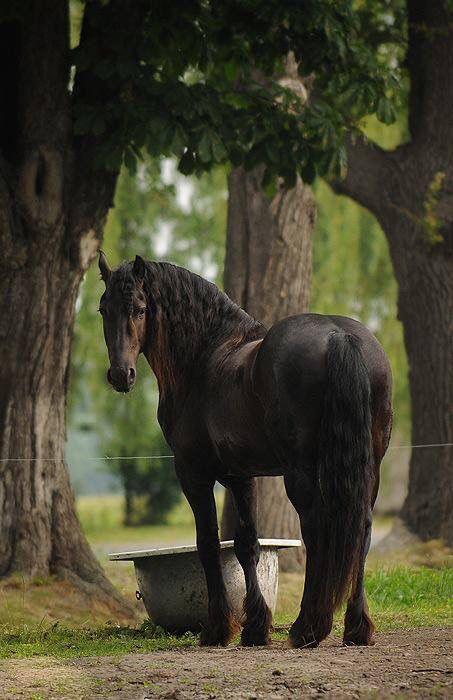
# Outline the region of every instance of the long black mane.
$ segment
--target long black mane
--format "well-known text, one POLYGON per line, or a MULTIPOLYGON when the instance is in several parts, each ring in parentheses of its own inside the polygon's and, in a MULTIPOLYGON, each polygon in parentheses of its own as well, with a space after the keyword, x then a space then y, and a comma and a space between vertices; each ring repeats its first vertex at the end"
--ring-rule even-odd
MULTIPOLYGON (((146 262, 143 289, 146 296, 151 315, 156 321, 151 335, 155 335, 157 323, 164 339, 165 350, 173 371, 181 372, 190 367, 193 372, 196 367, 204 366, 206 360, 220 345, 230 343, 231 347, 265 336, 266 328, 254 319, 238 306, 223 292, 216 285, 185 269, 167 262, 146 262)), ((112 282, 120 288, 124 306, 127 311, 132 309, 136 280, 133 273, 133 262, 125 262, 115 272, 112 282)))

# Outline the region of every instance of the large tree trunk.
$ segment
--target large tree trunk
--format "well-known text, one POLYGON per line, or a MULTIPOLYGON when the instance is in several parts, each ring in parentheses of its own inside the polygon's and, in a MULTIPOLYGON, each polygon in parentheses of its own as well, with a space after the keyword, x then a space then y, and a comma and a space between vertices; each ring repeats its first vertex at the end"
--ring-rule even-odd
MULTIPOLYGON (((18 17, 0 25, 0 35, 7 41, 8 59, 0 64, 0 90, 10 98, 2 104, 2 131, 0 135, 0 348, 1 354, 0 375, 0 577, 18 572, 26 576, 63 575, 88 594, 101 599, 125 614, 131 610, 107 580, 80 528, 64 459, 65 429, 65 409, 69 369, 70 347, 77 294, 81 280, 98 247, 104 221, 112 197, 116 173, 93 172, 90 162, 95 144, 92 138, 74 140, 71 131, 72 110, 69 83, 67 3, 57 0, 33 0, 17 8, 18 17), (13 66, 13 84, 9 72, 13 66)), ((82 73, 73 91, 81 99, 92 86, 82 73)))
POLYGON ((453 241, 452 231, 446 233, 450 243, 420 244, 421 231, 415 231, 413 222, 401 221, 396 233, 390 236, 390 249, 399 290, 398 303, 398 315, 403 324, 405 345, 408 358, 410 391, 412 410, 412 445, 437 445, 432 447, 414 447, 411 457, 408 492, 402 515, 408 526, 424 539, 441 538, 453 545, 453 278, 453 259, 448 249, 453 241))
MULTIPOLYGON (((281 188, 271 201, 265 194, 261 185, 263 170, 258 168, 248 173, 240 168, 233 171, 229 179, 229 198, 225 271, 225 288, 230 297, 254 317, 269 326, 283 317, 308 311, 311 276, 311 238, 315 220, 315 206, 312 191, 299 180, 294 188, 289 191, 281 188)), ((283 478, 258 478, 258 533, 260 537, 300 538, 300 528, 297 514, 286 496, 283 478)), ((234 535, 237 515, 231 495, 227 492, 222 518, 221 532, 224 539, 231 539, 234 535)), ((280 563, 284 570, 294 568, 301 560, 301 552, 283 552, 280 563)))
POLYGON ((452 11, 440 0, 425 3, 418 0, 407 0, 409 37, 407 60, 411 84, 409 107, 410 142, 390 152, 362 140, 348 141, 348 172, 344 181, 332 183, 335 191, 351 197, 374 213, 381 224, 387 238, 398 287, 398 316, 403 324, 405 345, 409 364, 409 379, 412 413, 412 444, 417 445, 439 445, 431 447, 414 447, 411 456, 408 493, 402 514, 407 525, 422 539, 442 538, 453 545, 453 327, 453 120, 453 48, 452 11))

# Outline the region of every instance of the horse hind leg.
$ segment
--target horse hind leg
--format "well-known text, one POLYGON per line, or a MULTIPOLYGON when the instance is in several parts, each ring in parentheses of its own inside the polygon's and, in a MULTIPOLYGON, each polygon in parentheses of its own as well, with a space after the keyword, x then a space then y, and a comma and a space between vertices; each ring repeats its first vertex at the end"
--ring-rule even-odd
POLYGON ((343 642, 346 645, 374 645, 374 625, 370 617, 364 589, 364 576, 365 560, 369 549, 371 537, 371 509, 365 524, 363 547, 359 564, 359 570, 356 581, 351 592, 351 596, 348 600, 345 616, 345 624, 343 642))
POLYGON ((299 648, 313 648, 318 646, 331 632, 333 621, 333 606, 320 601, 318 595, 319 581, 318 577, 324 575, 319 569, 316 555, 317 543, 316 516, 313 505, 314 501, 314 489, 309 483, 309 470, 305 473, 301 472, 298 476, 294 470, 289 474, 285 475, 285 486, 290 500, 299 514, 302 535, 306 550, 306 563, 305 580, 300 612, 290 630, 289 637, 289 642, 292 647, 299 648))
POLYGON ((262 594, 257 576, 257 566, 260 553, 255 520, 256 506, 256 479, 248 479, 229 484, 235 500, 239 517, 234 542, 235 553, 244 573, 246 585, 246 594, 244 602, 244 612, 245 618, 241 638, 242 646, 262 646, 270 644, 270 637, 269 632, 272 621, 272 614, 266 603, 262 594))

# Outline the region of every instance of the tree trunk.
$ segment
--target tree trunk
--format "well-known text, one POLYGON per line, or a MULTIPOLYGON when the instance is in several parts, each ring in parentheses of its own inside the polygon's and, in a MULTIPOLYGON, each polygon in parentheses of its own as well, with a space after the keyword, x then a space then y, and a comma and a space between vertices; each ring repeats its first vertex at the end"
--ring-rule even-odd
MULTIPOLYGON (((1 402, 0 407, 0 530, 2 534, 0 545, 0 575, 4 576, 18 572, 29 577, 62 574, 87 593, 124 607, 118 595, 105 577, 82 532, 75 511, 75 505, 64 460, 65 428, 65 403, 68 384, 70 347, 76 297, 83 270, 82 265, 73 268, 60 242, 64 234, 61 222, 53 227, 51 236, 41 240, 38 229, 28 228, 27 237, 35 241, 27 246, 26 260, 14 266, 3 264, 0 282, 0 343, 2 358, 0 369, 1 402)), ((19 238, 19 231, 11 231, 14 238, 19 238)))
MULTIPOLYGON (((283 317, 308 311, 311 276, 311 238, 315 220, 315 206, 312 191, 299 180, 294 188, 288 191, 281 187, 272 201, 265 195, 261 186, 263 169, 258 168, 248 173, 240 168, 232 172, 229 179, 229 198, 225 271, 225 288, 230 297, 254 317, 269 326, 283 317)), ((300 538, 300 528, 297 514, 286 495, 282 478, 258 478, 258 533, 260 537, 300 538)), ((237 516, 233 500, 227 490, 222 517, 221 531, 223 539, 232 539, 234 535, 237 516)), ((280 563, 284 570, 294 569, 301 562, 302 553, 295 551, 283 553, 280 563)))
MULTIPOLYGON (((414 448, 411 455, 408 492, 402 514, 407 525, 423 539, 441 538, 453 545, 453 324, 453 259, 446 243, 421 243, 421 231, 417 238, 408 231, 405 236, 402 221, 396 234, 390 236, 390 248, 399 290, 398 303, 398 315, 403 324, 405 345, 409 363, 409 380, 412 411, 412 445, 440 445, 435 447, 414 448)), ((413 229, 414 225, 406 223, 406 228, 413 229)), ((453 238, 449 232, 450 244, 453 238)))
MULTIPOLYGON (((33 0, 17 7, 17 18, 0 24, 0 35, 8 38, 8 62, 0 64, 0 92, 10 96, 2 105, 2 131, 0 135, 0 350, 0 488, 0 576, 19 573, 28 577, 61 574, 90 596, 97 597, 123 615, 132 611, 107 580, 80 527, 64 460, 66 395, 68 386, 70 347, 77 294, 81 280, 98 247, 105 218, 112 198, 116 173, 94 172, 90 165, 95 144, 92 137, 74 139, 71 130, 72 113, 69 83, 67 3, 56 0, 33 0), (14 85, 9 77, 9 65, 14 66, 14 85)), ((86 77, 84 86, 77 77, 74 92, 82 99, 90 84, 86 77)), ((88 34, 90 13, 87 9, 84 33, 88 34)))
POLYGON ((409 120, 410 140, 393 151, 386 151, 369 142, 348 139, 348 171, 345 179, 331 184, 336 192, 348 195, 376 215, 387 238, 398 287, 398 315, 403 325, 405 346, 409 364, 409 380, 412 414, 412 444, 417 445, 437 445, 432 447, 414 447, 411 455, 408 492, 402 515, 409 528, 422 539, 441 538, 453 544, 453 357, 453 121, 453 71, 452 10, 441 0, 424 3, 419 0, 407 0, 408 22, 408 47, 406 62, 410 79, 409 120))

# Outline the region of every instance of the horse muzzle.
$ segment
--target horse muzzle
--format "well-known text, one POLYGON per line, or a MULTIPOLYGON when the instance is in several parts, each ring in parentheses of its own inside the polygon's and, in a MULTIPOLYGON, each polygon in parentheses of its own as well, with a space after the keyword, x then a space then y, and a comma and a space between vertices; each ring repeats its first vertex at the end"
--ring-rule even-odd
POLYGON ((117 392, 126 393, 131 390, 135 383, 136 375, 136 371, 134 367, 120 367, 110 367, 107 373, 107 380, 117 392))

